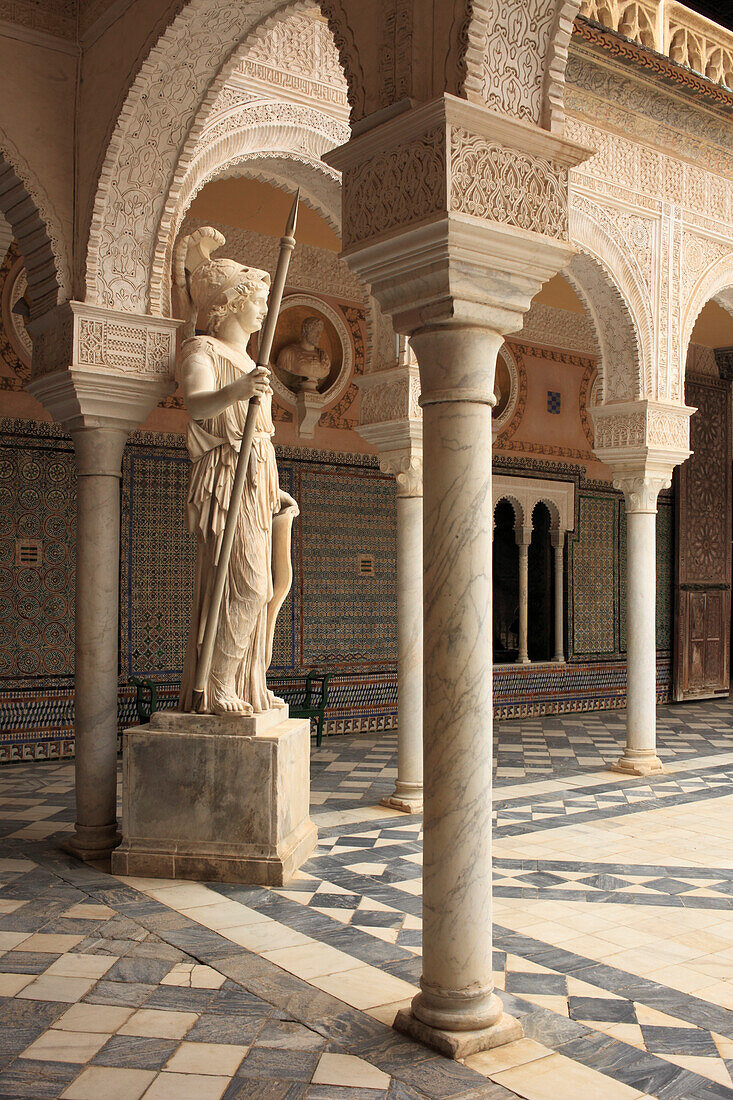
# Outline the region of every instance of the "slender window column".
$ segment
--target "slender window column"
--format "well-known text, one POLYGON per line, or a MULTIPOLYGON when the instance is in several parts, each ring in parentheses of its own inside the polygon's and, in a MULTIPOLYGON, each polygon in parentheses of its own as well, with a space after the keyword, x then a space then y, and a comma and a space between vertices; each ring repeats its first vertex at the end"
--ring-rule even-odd
POLYGON ((642 775, 665 770, 656 752, 656 517, 658 492, 669 483, 668 478, 643 476, 614 478, 614 485, 624 492, 627 520, 627 683, 626 748, 612 770, 642 775))
POLYGON ((458 1056, 521 1036, 520 1024, 506 1015, 494 988, 492 969, 491 878, 492 854, 492 519, 491 464, 486 455, 486 440, 490 438, 494 367, 502 336, 489 329, 469 326, 419 331, 411 340, 420 365, 422 383, 424 488, 424 670, 425 685, 424 750, 423 976, 411 1012, 399 1013, 395 1025, 436 1045, 436 1031, 442 1032, 445 1050, 458 1056))
POLYGON ((125 429, 102 427, 72 431, 77 463, 77 530, 75 628, 75 725, 76 829, 67 847, 86 861, 105 857, 119 842, 116 814, 117 754, 118 645, 120 500, 121 459, 128 433, 125 429))
POLYGON ((565 659, 564 648, 564 557, 565 533, 563 529, 558 528, 551 531, 551 541, 554 553, 554 581, 555 603, 554 626, 554 654, 552 660, 556 663, 563 663, 565 659))
POLYGON ((519 551, 519 630, 517 663, 522 664, 530 663, 528 653, 528 552, 532 534, 532 526, 515 527, 515 536, 519 551))
POLYGON ((420 813, 423 808, 423 603, 422 564, 423 523, 422 470, 421 463, 413 463, 407 472, 397 474, 397 548, 398 672, 398 773, 394 793, 381 801, 383 805, 409 813, 420 813))

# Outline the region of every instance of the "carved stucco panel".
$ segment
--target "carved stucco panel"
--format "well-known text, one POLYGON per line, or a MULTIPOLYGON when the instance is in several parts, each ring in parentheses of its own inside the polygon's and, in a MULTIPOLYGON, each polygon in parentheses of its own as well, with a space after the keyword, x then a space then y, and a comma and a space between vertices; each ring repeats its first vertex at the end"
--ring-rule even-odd
POLYGON ((447 198, 445 137, 442 128, 437 128, 400 147, 375 157, 344 173, 344 245, 348 246, 371 238, 394 227, 410 224, 445 209, 447 198))
POLYGON ((451 132, 450 173, 450 210, 530 230, 559 239, 567 239, 568 195, 568 172, 565 167, 545 158, 512 149, 459 127, 452 127, 451 132))

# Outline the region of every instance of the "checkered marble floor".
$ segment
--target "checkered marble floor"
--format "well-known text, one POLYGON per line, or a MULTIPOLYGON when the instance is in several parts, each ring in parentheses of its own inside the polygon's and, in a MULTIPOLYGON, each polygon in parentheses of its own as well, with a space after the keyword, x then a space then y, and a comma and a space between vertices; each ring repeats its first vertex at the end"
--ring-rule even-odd
POLYGON ((73 825, 73 767, 68 763, 16 765, 0 772, 0 1097, 202 1100, 239 1097, 327 1100, 511 1099, 540 1100, 733 1099, 733 707, 727 702, 660 708, 660 746, 669 774, 643 780, 615 775, 602 767, 621 751, 623 714, 498 723, 496 759, 493 970, 507 1010, 523 1020, 525 1039, 458 1064, 445 1060, 390 1030, 395 1011, 415 994, 421 968, 421 821, 378 806, 396 776, 396 737, 331 739, 313 754, 313 817, 319 828, 319 848, 284 889, 112 878, 102 867, 84 867, 57 847, 73 825))

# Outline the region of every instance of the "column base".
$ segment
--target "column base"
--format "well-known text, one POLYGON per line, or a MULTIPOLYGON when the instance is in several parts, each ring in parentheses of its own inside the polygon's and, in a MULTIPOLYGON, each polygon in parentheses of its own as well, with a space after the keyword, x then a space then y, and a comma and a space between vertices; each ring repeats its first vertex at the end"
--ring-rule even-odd
POLYGON ((531 663, 529 657, 518 657, 515 663, 518 665, 527 665, 531 663))
POLYGON ((116 821, 106 826, 91 827, 75 824, 75 833, 61 844, 61 848, 76 858, 88 863, 106 860, 121 842, 121 836, 116 821))
POLYGON ((471 1055, 516 1041, 523 1037, 523 1030, 519 1021, 504 1012, 495 1023, 487 1027, 469 1031, 455 1031, 433 1027, 422 1022, 408 1009, 402 1009, 397 1013, 393 1025, 394 1029, 450 1058, 461 1060, 471 1055))
POLYGON ((614 772, 628 775, 643 776, 664 773, 665 769, 660 759, 654 754, 634 756, 626 752, 608 769, 614 772))
POLYGON ((422 814, 423 810, 423 799, 408 799, 395 795, 381 799, 380 805, 387 808, 410 814, 422 814))
POLYGON ((423 786, 418 784, 401 783, 397 781, 393 794, 382 799, 380 805, 400 812, 421 814, 423 810, 423 786))
POLYGON ((566 662, 564 655, 560 656, 555 655, 551 659, 551 663, 558 664, 565 664, 566 662))

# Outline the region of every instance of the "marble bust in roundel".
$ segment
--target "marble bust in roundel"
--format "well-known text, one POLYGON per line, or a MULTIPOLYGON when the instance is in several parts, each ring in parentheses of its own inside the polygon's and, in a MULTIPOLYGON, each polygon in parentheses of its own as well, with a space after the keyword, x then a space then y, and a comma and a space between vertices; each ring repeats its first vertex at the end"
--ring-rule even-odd
POLYGON ((290 542, 293 518, 299 513, 295 500, 280 489, 272 436, 274 432, 268 370, 257 367, 246 351, 250 336, 260 328, 266 314, 270 274, 225 258, 211 258, 211 253, 226 243, 224 237, 216 230, 206 226, 179 241, 174 257, 175 309, 186 321, 175 370, 190 419, 187 436, 191 467, 186 516, 197 543, 195 591, 180 700, 180 709, 190 712, 196 669, 249 401, 256 395, 260 398, 254 438, 219 617, 212 662, 200 710, 205 713, 261 713, 280 703, 268 688, 265 675, 271 661, 275 620, 291 586, 290 542), (205 334, 194 335, 196 320, 205 334))
POLYGON ((287 345, 280 351, 277 360, 277 371, 301 380, 299 388, 305 391, 316 391, 319 383, 328 377, 331 369, 331 361, 327 352, 318 346, 323 333, 324 323, 318 316, 308 316, 302 322, 299 342, 287 345))

